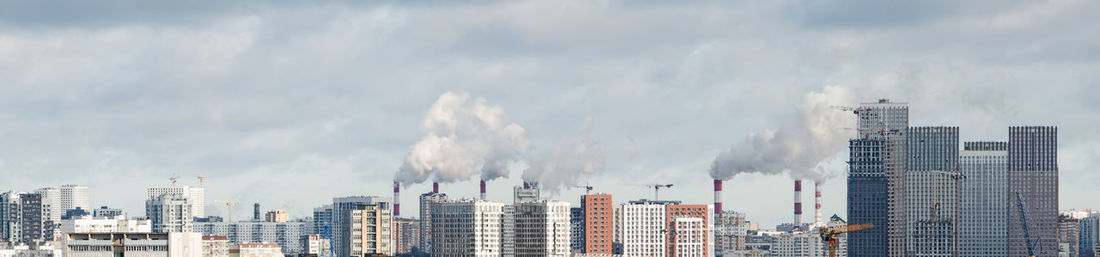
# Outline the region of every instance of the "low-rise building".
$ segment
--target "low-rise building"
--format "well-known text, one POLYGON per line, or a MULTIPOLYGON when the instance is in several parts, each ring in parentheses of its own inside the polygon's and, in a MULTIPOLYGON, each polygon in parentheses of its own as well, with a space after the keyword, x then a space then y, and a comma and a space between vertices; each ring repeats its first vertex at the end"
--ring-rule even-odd
POLYGON ((237 244, 229 250, 229 257, 285 257, 279 245, 274 243, 240 243, 237 244))
POLYGON ((295 220, 281 223, 275 222, 252 221, 228 222, 195 222, 194 232, 200 232, 206 236, 226 236, 231 243, 274 243, 282 246, 282 252, 289 254, 299 254, 304 253, 305 247, 303 244, 305 238, 312 233, 311 228, 313 224, 311 222, 295 220))
POLYGON ((173 232, 169 233, 69 233, 64 236, 63 251, 65 257, 115 257, 119 256, 138 257, 202 257, 202 237, 200 233, 182 232, 173 232))
POLYGON ((102 217, 82 216, 74 219, 62 220, 60 229, 62 233, 148 233, 152 232, 152 226, 150 220, 146 219, 128 219, 124 216, 119 215, 111 218, 102 217))
POLYGON ((230 248, 235 244, 229 242, 228 237, 224 236, 202 236, 202 244, 203 246, 202 251, 203 257, 228 257, 230 248))

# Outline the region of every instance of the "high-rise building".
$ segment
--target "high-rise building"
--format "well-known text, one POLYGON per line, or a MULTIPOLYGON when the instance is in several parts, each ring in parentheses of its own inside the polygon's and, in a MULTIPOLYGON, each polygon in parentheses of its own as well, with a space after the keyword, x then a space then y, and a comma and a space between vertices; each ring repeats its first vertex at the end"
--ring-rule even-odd
POLYGON ((850 142, 852 163, 850 167, 848 199, 849 223, 873 223, 877 229, 852 235, 849 248, 851 256, 901 256, 904 245, 904 230, 900 228, 904 221, 904 189, 905 139, 909 121, 907 104, 891 102, 885 98, 873 103, 864 103, 854 111, 858 118, 858 137, 850 142), (886 220, 886 224, 880 224, 883 216, 886 220), (885 188, 880 184, 885 182, 885 188))
POLYGON ((1009 127, 1008 172, 1008 195, 1010 206, 1008 213, 1008 256, 1025 256, 1028 250, 1027 242, 1031 241, 1037 250, 1042 249, 1038 256, 1056 256, 1057 243, 1058 195, 1059 184, 1058 180, 1057 147, 1057 127, 1049 126, 1009 127), (1022 209, 1016 206, 1017 196, 1022 204, 1023 217, 1019 216, 1022 209), (1025 233, 1023 220, 1026 220, 1028 233, 1025 233), (1024 234, 1030 234, 1030 238, 1026 238, 1024 234))
POLYGON ((729 211, 727 210, 714 218, 714 229, 715 255, 726 256, 745 249, 746 239, 748 232, 747 228, 748 223, 744 214, 739 212, 729 211))
POLYGON ((350 244, 351 252, 351 256, 364 256, 372 254, 377 254, 394 255, 392 227, 393 229, 393 219, 391 211, 385 205, 374 204, 372 205, 363 205, 356 209, 352 210, 349 226, 351 227, 351 239, 350 244))
POLYGON ((366 196, 350 196, 348 197, 339 197, 333 198, 333 217, 332 221, 333 249, 336 255, 334 256, 349 256, 351 253, 350 245, 352 240, 350 228, 349 224, 351 224, 352 211, 359 209, 367 205, 377 205, 378 208, 389 210, 391 209, 392 200, 388 197, 366 196))
POLYGON ((632 256, 643 256, 662 257, 667 256, 667 224, 665 204, 680 204, 676 202, 664 202, 640 200, 638 201, 631 201, 627 204, 621 205, 614 222, 622 226, 615 231, 622 244, 622 254, 632 256))
POLYGON ((583 236, 583 252, 597 254, 612 254, 613 227, 614 219, 612 196, 609 194, 591 194, 582 196, 581 203, 583 210, 583 236))
POLYGON ((909 256, 937 256, 942 257, 955 256, 957 247, 957 210, 959 182, 962 178, 958 171, 958 141, 959 133, 957 127, 910 127, 907 134, 906 169, 904 176, 905 194, 904 200, 905 216, 906 245, 905 254, 909 256))
POLYGON ((511 234, 514 238, 515 245, 513 250, 515 256, 566 256, 570 254, 569 246, 570 240, 569 203, 560 201, 542 200, 526 201, 514 204, 513 215, 514 230, 511 234))
POLYGON ((1079 219, 1068 216, 1060 215, 1058 222, 1058 256, 1079 256, 1080 251, 1079 246, 1080 241, 1079 219))
POLYGON ((318 234, 327 239, 331 239, 333 231, 332 224, 333 212, 333 208, 331 204, 327 204, 319 207, 314 208, 312 217, 313 227, 313 233, 318 234))
POLYGON ((65 213, 65 209, 61 205, 61 192, 58 188, 52 187, 45 187, 34 190, 34 193, 40 195, 43 207, 48 209, 49 215, 45 217, 56 224, 60 222, 61 218, 65 213))
POLYGON ((191 210, 188 212, 195 217, 201 218, 205 217, 204 206, 205 203, 204 198, 204 189, 201 187, 181 186, 173 185, 172 186, 160 187, 147 187, 147 199, 154 199, 166 194, 173 194, 187 199, 191 210))
POLYGON ((15 243, 21 243, 31 245, 35 245, 40 242, 54 240, 55 226, 49 218, 50 212, 48 204, 43 203, 41 194, 35 193, 13 192, 8 192, 0 193, 0 241, 15 243))
MULTIPOLYGON (((430 205, 431 209, 431 256, 496 256, 501 255, 503 249, 501 245, 502 237, 501 220, 504 204, 495 202, 468 200, 461 201, 441 201, 430 205)), ((567 245, 568 239, 563 243, 567 245)))
POLYGON ((268 211, 265 215, 265 219, 264 220, 268 222, 285 222, 289 221, 289 215, 285 210, 281 209, 277 209, 277 210, 268 211))
POLYGON ((540 191, 538 187, 538 183, 532 182, 524 182, 522 187, 518 186, 514 187, 514 203, 518 203, 528 201, 536 201, 540 199, 540 191))
POLYGON ((432 253, 432 214, 432 206, 438 203, 447 201, 448 199, 446 194, 440 193, 435 191, 419 195, 420 215, 420 226, 419 249, 426 253, 432 253))
POLYGON ((176 193, 165 193, 146 200, 146 215, 151 221, 153 228, 153 232, 191 232, 194 216, 190 211, 194 210, 189 197, 185 195, 176 193))
POLYGON ((666 206, 666 216, 668 244, 667 249, 668 256, 694 256, 703 257, 712 256, 713 248, 713 220, 709 205, 694 205, 670 204, 666 206))
POLYGON ((419 225, 419 220, 407 218, 395 218, 394 223, 394 230, 395 246, 394 246, 396 254, 404 254, 411 253, 415 250, 419 250, 417 246, 419 239, 420 232, 419 225))
POLYGON ((1100 245, 1100 213, 1093 212, 1080 219, 1079 224, 1079 241, 1080 257, 1095 257, 1095 249, 1098 249, 1100 245))
POLYGON ((1006 236, 1007 212, 1009 208, 1007 196, 1007 142, 965 142, 963 151, 959 155, 959 171, 965 177, 961 181, 959 213, 958 217, 959 241, 959 256, 987 257, 997 257, 1006 256, 1006 236))
POLYGON ((849 245, 849 255, 855 257, 876 257, 887 256, 888 229, 888 182, 886 174, 886 160, 889 154, 887 141, 880 139, 854 139, 849 142, 850 153, 849 166, 849 175, 847 179, 847 206, 848 222, 855 224, 872 223, 876 229, 862 231, 848 235, 849 245))
POLYGON ((570 208, 570 235, 571 239, 570 246, 570 251, 573 253, 584 253, 585 237, 584 226, 585 228, 584 215, 584 208, 578 207, 570 208))
POLYGON ((68 184, 60 187, 59 186, 61 198, 60 204, 62 209, 69 210, 79 208, 86 209, 90 209, 88 188, 83 186, 68 184))
POLYGON ((281 251, 287 254, 301 254, 307 251, 305 243, 308 236, 313 233, 312 229, 312 223, 305 220, 299 220, 283 222, 266 222, 262 221, 246 220, 247 221, 224 222, 220 221, 210 222, 194 222, 194 232, 200 232, 205 236, 225 236, 230 243, 276 243, 281 247, 281 251))

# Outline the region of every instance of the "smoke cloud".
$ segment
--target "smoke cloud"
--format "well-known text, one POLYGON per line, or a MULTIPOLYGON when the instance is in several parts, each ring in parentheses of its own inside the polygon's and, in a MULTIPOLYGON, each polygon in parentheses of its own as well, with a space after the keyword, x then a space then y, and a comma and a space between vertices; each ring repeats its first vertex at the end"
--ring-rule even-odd
POLYGON ((577 177, 593 174, 603 169, 604 159, 598 153, 598 145, 591 141, 580 141, 557 145, 548 151, 527 160, 529 166, 522 175, 523 181, 538 182, 540 187, 551 192, 556 192, 564 188, 577 186, 577 177))
POLYGON ((777 130, 768 130, 758 133, 749 134, 740 142, 731 146, 716 157, 709 172, 713 179, 728 180, 741 173, 780 174, 786 172, 794 179, 803 179, 820 180, 824 178, 818 167, 822 161, 844 149, 850 132, 845 132, 845 128, 855 124, 855 118, 851 113, 836 110, 831 107, 854 104, 855 97, 851 90, 838 86, 827 86, 820 91, 812 92, 804 96, 802 104, 797 107, 797 118, 780 126, 777 130))
POLYGON ((503 117, 503 108, 487 104, 484 98, 472 98, 469 94, 448 92, 441 95, 431 106, 420 124, 425 134, 417 143, 412 146, 396 176, 396 180, 404 184, 421 183, 432 177, 436 182, 451 182, 468 180, 475 175, 475 171, 481 170, 481 179, 488 180, 509 176, 508 165, 514 162, 521 161, 531 148, 531 143, 526 134, 526 130, 518 124, 506 122, 503 117))

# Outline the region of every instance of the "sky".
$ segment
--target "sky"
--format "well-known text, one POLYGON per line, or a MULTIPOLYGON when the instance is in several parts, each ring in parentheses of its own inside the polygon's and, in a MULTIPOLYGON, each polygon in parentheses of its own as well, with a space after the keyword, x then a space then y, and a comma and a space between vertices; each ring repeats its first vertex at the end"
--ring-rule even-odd
MULTIPOLYGON (((300 218, 339 195, 392 195, 392 182, 414 146, 437 131, 425 123, 433 105, 445 95, 459 95, 488 107, 503 122, 523 127, 523 157, 509 160, 505 178, 489 181, 489 200, 511 202, 511 190, 530 167, 550 167, 578 156, 567 154, 582 145, 587 161, 585 172, 568 172, 547 197, 576 203, 584 191, 569 185, 592 185, 597 192, 613 193, 615 202, 654 197, 649 183, 675 184, 660 192, 660 198, 707 204, 712 200, 710 169, 717 155, 750 139, 815 119, 827 105, 852 106, 885 98, 910 104, 910 124, 960 126, 960 141, 1006 140, 1008 125, 1059 125, 1060 209, 1100 208, 1100 176, 1092 171, 1100 165, 1100 84, 1099 2, 1087 0, 1013 1, 603 1, 376 1, 369 3, 329 1, 191 1, 161 2, 112 0, 104 1, 15 1, 0 4, 0 190, 29 191, 42 186, 77 184, 90 187, 92 205, 118 206, 134 216, 144 216, 144 188, 167 185, 173 173, 182 177, 179 183, 197 185, 197 175, 205 174, 207 214, 224 215, 225 206, 214 205, 214 199, 261 203, 264 209, 281 208, 300 218), (844 96, 815 102, 830 92, 843 92, 844 96)), ((791 221, 791 174, 737 174, 725 183, 724 209, 744 212, 765 227, 791 221)), ((818 152, 811 157, 815 170, 830 173, 823 187, 825 216, 845 216, 844 147, 807 141, 818 152)), ((453 197, 477 197, 477 177, 440 186, 453 197)), ((401 203, 415 207, 417 194, 430 190, 430 183, 406 183, 401 203)), ((829 124, 829 135, 850 133, 855 124, 829 124)), ((802 199, 811 207, 809 186, 802 199)))

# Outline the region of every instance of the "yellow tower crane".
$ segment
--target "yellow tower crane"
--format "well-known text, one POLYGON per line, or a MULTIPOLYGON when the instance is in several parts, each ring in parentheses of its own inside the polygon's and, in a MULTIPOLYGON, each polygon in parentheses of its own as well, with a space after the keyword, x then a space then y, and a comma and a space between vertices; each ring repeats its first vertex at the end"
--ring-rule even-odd
POLYGON ((230 222, 231 223, 233 218, 232 214, 232 210, 234 205, 238 204, 238 201, 230 200, 215 200, 216 203, 225 204, 227 205, 228 209, 228 222, 230 222))
POLYGON ((863 223, 861 224, 856 224, 823 228, 819 229, 820 236, 828 249, 827 252, 827 257, 836 257, 836 250, 839 245, 839 239, 836 237, 842 234, 873 229, 874 225, 871 223, 863 223))

